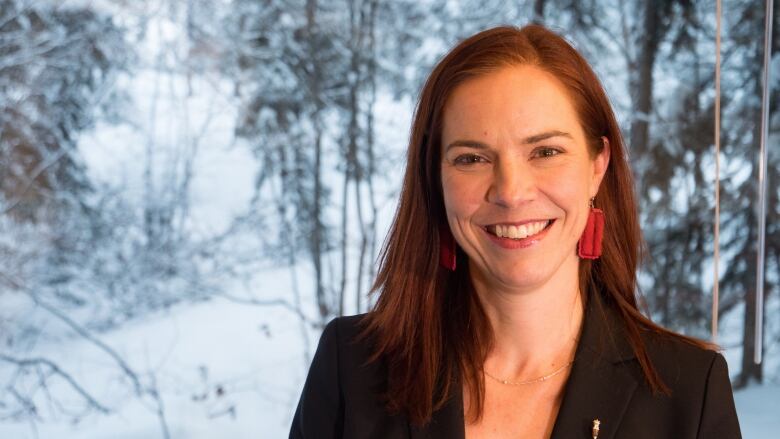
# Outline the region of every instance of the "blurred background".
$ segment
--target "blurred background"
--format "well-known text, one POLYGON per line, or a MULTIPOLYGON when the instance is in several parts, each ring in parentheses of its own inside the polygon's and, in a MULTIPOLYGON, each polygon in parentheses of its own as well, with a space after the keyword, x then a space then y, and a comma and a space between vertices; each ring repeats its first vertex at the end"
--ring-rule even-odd
MULTIPOLYGON (((686 334, 710 339, 714 277, 716 4, 714 0, 534 0, 509 2, 496 0, 98 0, 88 1, 0 0, 0 438, 282 438, 287 432, 322 326, 335 316, 365 312, 373 301, 367 294, 376 270, 375 262, 396 207, 413 109, 422 82, 440 55, 461 39, 493 25, 541 22, 566 36, 590 61, 605 84, 627 139, 649 256, 641 271, 641 294, 654 321, 686 334)), ((766 234, 762 362, 754 362, 759 228, 759 145, 762 107, 765 7, 762 1, 723 0, 720 184, 719 342, 725 350, 745 438, 775 438, 780 426, 780 208, 778 201, 780 57, 773 52, 770 82, 766 234)), ((771 47, 780 50, 780 23, 775 19, 771 47)))

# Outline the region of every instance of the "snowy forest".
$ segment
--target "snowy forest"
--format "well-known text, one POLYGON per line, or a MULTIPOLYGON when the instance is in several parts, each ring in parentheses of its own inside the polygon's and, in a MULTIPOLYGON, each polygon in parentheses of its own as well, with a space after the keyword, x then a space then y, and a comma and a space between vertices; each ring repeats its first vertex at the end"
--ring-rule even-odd
MULTIPOLYGON (((321 329, 332 317, 369 311, 377 258, 396 207, 414 103, 423 80, 447 49, 463 38, 493 25, 543 23, 565 36, 587 57, 604 83, 622 126, 635 176, 647 256, 640 273, 642 301, 654 321, 685 334, 710 339, 715 239, 715 132, 716 0, 182 0, 0 0, 0 438, 285 438, 321 329)), ((774 6, 769 108, 762 362, 754 362, 759 228, 759 140, 761 136, 765 15, 764 1, 723 0, 721 43, 719 342, 728 361, 744 438, 769 438, 780 429, 780 158, 780 3, 774 6)))

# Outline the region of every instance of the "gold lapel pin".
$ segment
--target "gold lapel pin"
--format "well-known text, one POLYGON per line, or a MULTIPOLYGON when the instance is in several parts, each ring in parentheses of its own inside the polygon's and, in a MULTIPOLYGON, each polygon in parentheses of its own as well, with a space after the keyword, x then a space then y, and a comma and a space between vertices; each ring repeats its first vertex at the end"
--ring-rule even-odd
POLYGON ((598 439, 600 423, 601 423, 599 419, 594 419, 593 421, 592 434, 592 439, 598 439))

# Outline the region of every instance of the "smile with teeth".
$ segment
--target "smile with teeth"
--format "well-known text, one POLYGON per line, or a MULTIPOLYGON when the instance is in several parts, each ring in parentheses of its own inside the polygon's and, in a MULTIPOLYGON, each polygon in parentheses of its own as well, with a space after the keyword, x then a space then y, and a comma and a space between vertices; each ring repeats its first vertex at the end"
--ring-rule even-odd
POLYGON ((545 221, 533 222, 524 224, 519 226, 509 225, 491 225, 486 227, 488 232, 502 238, 508 238, 518 240, 526 238, 537 234, 547 227, 551 223, 551 219, 545 221))

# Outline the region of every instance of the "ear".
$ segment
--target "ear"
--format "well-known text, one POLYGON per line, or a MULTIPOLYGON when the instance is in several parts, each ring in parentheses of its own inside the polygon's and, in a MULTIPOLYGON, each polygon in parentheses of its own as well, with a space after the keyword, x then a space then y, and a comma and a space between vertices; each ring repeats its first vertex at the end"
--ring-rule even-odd
POLYGON ((602 136, 601 139, 603 143, 603 149, 593 158, 593 169, 591 191, 591 197, 595 197, 599 189, 602 180, 608 167, 610 158, 610 145, 609 140, 606 136, 602 136))

